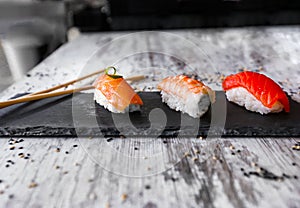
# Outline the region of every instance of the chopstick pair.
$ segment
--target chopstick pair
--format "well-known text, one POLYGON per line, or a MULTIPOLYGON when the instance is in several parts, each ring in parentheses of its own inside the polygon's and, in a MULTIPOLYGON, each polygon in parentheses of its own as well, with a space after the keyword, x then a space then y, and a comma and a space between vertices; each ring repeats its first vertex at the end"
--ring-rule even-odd
MULTIPOLYGON (((8 107, 9 106, 20 103, 25 102, 37 100, 47 98, 63 95, 70 94, 77 92, 93 89, 95 87, 91 85, 85 86, 78 88, 60 91, 56 92, 51 92, 53 91, 61 88, 66 87, 75 83, 83 80, 98 74, 102 73, 106 70, 105 69, 101 69, 103 70, 100 70, 90 74, 77 79, 72 80, 68 82, 58 85, 48 89, 33 93, 26 95, 22 97, 6 101, 0 102, 0 108, 8 107)), ((145 76, 141 75, 140 76, 136 76, 127 78, 126 80, 129 81, 137 81, 141 80, 145 78, 145 76)))

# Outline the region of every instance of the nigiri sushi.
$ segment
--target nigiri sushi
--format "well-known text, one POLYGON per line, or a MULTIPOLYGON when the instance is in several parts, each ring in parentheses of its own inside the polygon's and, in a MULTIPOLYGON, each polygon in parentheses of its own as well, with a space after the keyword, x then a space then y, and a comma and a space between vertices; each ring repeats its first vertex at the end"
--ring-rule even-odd
POLYGON ((197 118, 201 117, 208 109, 210 105, 210 103, 215 101, 215 93, 207 86, 206 86, 201 82, 184 75, 179 75, 168 77, 162 80, 158 85, 158 89, 161 90, 162 101, 164 102, 172 109, 186 113, 192 117, 197 118))
POLYGON ((143 105, 143 101, 139 96, 126 81, 122 76, 116 74, 116 69, 113 67, 109 67, 104 74, 99 77, 94 83, 95 90, 94 93, 94 100, 99 104, 110 111, 116 113, 124 113, 130 111, 135 111, 139 110, 141 105, 143 105), (113 74, 109 74, 108 71, 111 69, 115 70, 113 74))
POLYGON ((226 77, 222 84, 224 91, 226 91, 226 96, 228 100, 246 108, 248 110, 260 113, 260 114, 275 113, 280 112, 284 109, 286 113, 290 111, 289 101, 286 95, 279 85, 270 78, 262 74, 254 72, 245 71, 226 77))

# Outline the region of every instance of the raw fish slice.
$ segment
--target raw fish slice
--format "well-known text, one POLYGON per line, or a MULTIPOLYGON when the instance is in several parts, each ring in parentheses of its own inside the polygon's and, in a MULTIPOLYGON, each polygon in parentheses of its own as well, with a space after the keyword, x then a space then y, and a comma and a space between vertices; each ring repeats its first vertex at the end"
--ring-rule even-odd
MULTIPOLYGON (((223 88, 227 95, 229 94, 227 92, 233 89, 238 89, 240 93, 242 91, 237 88, 243 88, 247 90, 247 92, 254 96, 256 100, 261 102, 262 105, 271 110, 271 112, 278 112, 282 110, 281 105, 287 113, 290 111, 289 102, 288 98, 284 92, 278 84, 268 77, 264 75, 259 73, 246 71, 247 72, 242 72, 226 77, 222 84, 223 88)), ((235 96, 240 96, 236 94, 235 96)))
MULTIPOLYGON (((94 85, 97 92, 97 94, 95 91, 95 99, 99 98, 100 101, 104 99, 103 96, 105 97, 106 101, 102 101, 104 102, 108 102, 117 112, 122 112, 130 105, 143 105, 143 102, 139 96, 126 81, 122 76, 116 75, 115 74, 111 75, 107 73, 102 75, 95 81, 94 85), (96 95, 100 95, 97 98, 96 95)), ((109 109, 112 111, 110 107, 109 109)))
POLYGON ((168 93, 172 93, 176 95, 185 99, 189 96, 200 93, 204 94, 208 94, 211 100, 211 102, 215 102, 215 93, 207 86, 206 86, 201 82, 197 80, 187 77, 189 76, 181 75, 173 76, 169 77, 168 77, 162 80, 163 81, 158 84, 158 89, 164 91, 168 93))

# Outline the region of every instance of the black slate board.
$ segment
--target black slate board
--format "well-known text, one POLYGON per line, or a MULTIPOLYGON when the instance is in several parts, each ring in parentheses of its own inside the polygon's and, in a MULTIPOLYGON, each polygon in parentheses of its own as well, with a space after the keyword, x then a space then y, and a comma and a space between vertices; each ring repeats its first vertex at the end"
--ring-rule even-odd
POLYGON ((227 101, 223 92, 217 92, 217 101, 201 119, 195 119, 170 109, 161 100, 159 93, 155 92, 143 92, 139 94, 144 101, 144 105, 141 112, 136 112, 128 114, 114 114, 109 112, 102 107, 96 104, 93 100, 93 94, 89 94, 79 93, 73 96, 67 96, 51 98, 29 103, 20 104, 6 108, 0 110, 0 136, 4 137, 9 136, 52 136, 56 137, 79 136, 95 136, 99 137, 116 136, 120 135, 129 136, 155 137, 160 136, 166 137, 181 136, 213 136, 234 137, 272 136, 273 137, 300 137, 300 105, 292 100, 290 101, 291 109, 290 113, 283 112, 276 114, 262 115, 250 112, 241 107, 227 101), (149 121, 149 114, 152 110, 152 117, 150 116, 152 122, 149 121))

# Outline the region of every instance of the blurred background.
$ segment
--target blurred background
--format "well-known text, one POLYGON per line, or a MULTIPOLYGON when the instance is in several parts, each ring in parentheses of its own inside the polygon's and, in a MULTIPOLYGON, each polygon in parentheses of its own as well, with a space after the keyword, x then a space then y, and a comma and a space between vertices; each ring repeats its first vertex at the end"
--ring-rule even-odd
POLYGON ((31 69, 50 54, 61 45, 76 38, 80 33, 91 32, 115 31, 126 30, 164 30, 198 28, 218 28, 252 26, 287 25, 298 25, 300 22, 300 1, 284 0, 2 0, 0 3, 0 91, 21 78, 31 69))

